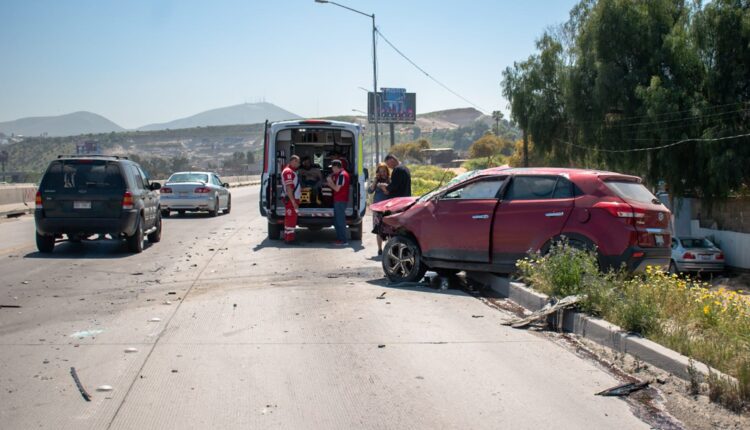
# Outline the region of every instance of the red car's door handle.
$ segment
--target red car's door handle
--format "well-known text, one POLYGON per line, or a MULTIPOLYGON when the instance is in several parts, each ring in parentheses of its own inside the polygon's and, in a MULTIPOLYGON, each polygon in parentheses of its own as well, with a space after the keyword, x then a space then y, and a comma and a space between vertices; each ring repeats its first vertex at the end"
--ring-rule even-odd
POLYGON ((564 216, 564 212, 563 211, 560 211, 556 212, 549 212, 544 215, 547 217, 560 217, 564 216))
POLYGON ((489 219, 489 215, 485 214, 481 214, 483 215, 474 215, 473 214, 472 219, 478 220, 489 219))

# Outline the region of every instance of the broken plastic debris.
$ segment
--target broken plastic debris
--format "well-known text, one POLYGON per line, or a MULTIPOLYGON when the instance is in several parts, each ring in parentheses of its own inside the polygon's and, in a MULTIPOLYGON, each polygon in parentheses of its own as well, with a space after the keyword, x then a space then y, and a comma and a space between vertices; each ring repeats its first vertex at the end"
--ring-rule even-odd
POLYGON ((112 391, 113 389, 113 387, 109 385, 102 385, 98 387, 97 386, 97 391, 104 392, 112 391))
POLYGON ((386 294, 386 292, 382 292, 383 293, 379 296, 375 298, 379 299, 384 299, 386 294))
POLYGON ((596 395, 603 396, 626 396, 632 393, 646 388, 649 386, 649 382, 640 382, 638 383, 632 382, 616 386, 600 392, 596 393, 596 395))
POLYGON ((383 344, 380 344, 379 343, 378 348, 383 348, 387 345, 383 344))
POLYGON ((77 338, 92 337, 97 335, 98 334, 103 333, 104 330, 100 329, 95 329, 91 330, 85 330, 76 332, 70 335, 70 337, 77 338))
POLYGON ((171 305, 172 303, 173 302, 166 300, 168 301, 163 302, 164 305, 171 305))
POLYGON ((160 322, 161 320, 161 318, 156 317, 149 319, 149 322, 160 322))
POLYGON ((133 353, 138 352, 138 349, 133 347, 128 347, 130 348, 126 348, 125 351, 127 353, 133 353))

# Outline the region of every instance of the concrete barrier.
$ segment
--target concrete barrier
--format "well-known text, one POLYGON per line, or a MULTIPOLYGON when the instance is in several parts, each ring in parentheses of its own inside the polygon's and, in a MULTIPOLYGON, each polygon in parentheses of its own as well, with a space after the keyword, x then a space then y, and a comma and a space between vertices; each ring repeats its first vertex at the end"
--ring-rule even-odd
MULTIPOLYGON (((561 326, 564 331, 574 333, 609 348, 622 353, 627 353, 639 359, 685 380, 690 380, 690 375, 688 369, 690 361, 688 357, 636 334, 627 332, 621 328, 602 319, 594 318, 579 312, 565 310, 561 326)), ((468 277, 491 288, 495 293, 516 303, 532 311, 537 311, 549 302, 549 298, 545 295, 531 289, 519 282, 511 282, 507 277, 477 272, 467 272, 468 277)), ((709 375, 709 367, 693 359, 693 364, 696 370, 705 376, 709 375)), ((727 378, 734 381, 732 377, 711 369, 714 374, 727 378)))
MULTIPOLYGON (((37 187, 35 184, 4 184, 0 186, 0 217, 4 217, 26 213, 33 211, 35 204, 35 198, 37 187)), ((232 188, 246 186, 256 185, 260 184, 260 176, 256 175, 252 176, 232 176, 221 178, 232 188)), ((153 182, 158 182, 164 184, 167 180, 153 180, 153 182)))

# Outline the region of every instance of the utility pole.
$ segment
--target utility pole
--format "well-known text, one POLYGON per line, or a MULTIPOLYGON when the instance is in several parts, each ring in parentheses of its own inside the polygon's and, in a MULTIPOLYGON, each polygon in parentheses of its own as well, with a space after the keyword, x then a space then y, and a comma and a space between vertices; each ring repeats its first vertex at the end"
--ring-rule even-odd
POLYGON ((391 149, 394 145, 395 143, 395 126, 394 122, 389 124, 390 128, 390 145, 391 149))

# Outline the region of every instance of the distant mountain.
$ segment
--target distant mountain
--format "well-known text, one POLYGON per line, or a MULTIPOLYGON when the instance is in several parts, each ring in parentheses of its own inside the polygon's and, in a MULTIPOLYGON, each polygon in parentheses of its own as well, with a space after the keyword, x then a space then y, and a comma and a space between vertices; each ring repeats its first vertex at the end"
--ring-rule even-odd
POLYGON ((124 129, 118 125, 104 117, 90 112, 82 111, 58 116, 36 117, 28 117, 6 122, 0 122, 0 131, 8 135, 12 134, 28 136, 39 136, 46 133, 49 136, 69 136, 92 133, 103 133, 124 131, 124 129))
POLYGON ((141 127, 137 130, 145 131, 171 129, 179 129, 210 126, 216 126, 263 123, 267 118, 270 121, 276 121, 294 119, 300 119, 301 117, 270 103, 262 102, 260 103, 247 103, 210 110, 188 117, 164 123, 152 124, 141 127))

